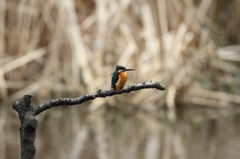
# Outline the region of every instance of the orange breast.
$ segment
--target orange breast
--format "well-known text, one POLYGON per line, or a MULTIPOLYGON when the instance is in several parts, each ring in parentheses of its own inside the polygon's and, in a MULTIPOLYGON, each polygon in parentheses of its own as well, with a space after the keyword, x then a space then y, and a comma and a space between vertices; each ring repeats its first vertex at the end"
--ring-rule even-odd
POLYGON ((128 76, 126 72, 121 72, 119 75, 119 79, 117 83, 116 84, 116 90, 118 91, 123 88, 128 78, 128 76))

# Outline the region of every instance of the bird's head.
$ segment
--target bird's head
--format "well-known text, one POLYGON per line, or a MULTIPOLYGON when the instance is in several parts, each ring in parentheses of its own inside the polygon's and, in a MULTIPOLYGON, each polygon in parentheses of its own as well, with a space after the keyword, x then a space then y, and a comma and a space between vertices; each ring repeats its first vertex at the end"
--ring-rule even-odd
POLYGON ((117 65, 115 69, 115 72, 120 72, 118 73, 122 72, 129 71, 134 71, 136 69, 128 69, 122 66, 117 65))

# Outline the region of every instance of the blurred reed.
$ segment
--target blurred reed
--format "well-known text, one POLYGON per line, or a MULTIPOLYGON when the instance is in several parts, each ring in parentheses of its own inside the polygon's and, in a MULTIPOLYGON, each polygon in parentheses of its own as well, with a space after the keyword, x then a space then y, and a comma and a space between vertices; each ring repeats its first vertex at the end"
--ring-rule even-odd
MULTIPOLYGON (((0 22, 1 26, 0 45, 0 93, 0 101, 11 103, 20 98, 25 94, 35 94, 40 99, 45 99, 61 97, 67 94, 74 97, 100 89, 110 89, 111 73, 117 64, 136 69, 130 76, 128 84, 153 80, 163 83, 170 89, 163 93, 153 90, 141 91, 131 95, 127 101, 132 105, 152 106, 157 104, 159 106, 166 104, 170 107, 178 103, 190 103, 217 106, 213 103, 198 102, 197 97, 204 100, 210 96, 199 96, 198 89, 203 89, 226 93, 225 99, 229 102, 237 95, 239 82, 238 72, 240 57, 240 46, 232 44, 238 44, 240 38, 238 34, 233 34, 233 30, 238 33, 238 28, 240 13, 237 7, 239 0, 228 2, 206 0, 198 1, 187 0, 179 1, 151 0, 133 1, 127 0, 123 1, 111 0, 82 1, 64 0, 60 2, 55 0, 33 1, 19 1, 15 0, 9 1, 2 0, 0 22)), ((103 102, 99 101, 92 102, 95 108, 106 102, 111 105, 116 105, 116 98, 107 99, 103 102)), ((209 97, 221 101, 217 92, 209 97)), ((233 102, 239 104, 238 99, 233 102)))
MULTIPOLYGON (((19 125, 16 114, 11 111, 11 104, 26 94, 33 94, 35 103, 39 104, 52 98, 69 97, 75 97, 101 89, 110 89, 111 73, 117 64, 136 69, 136 71, 131 73, 127 84, 152 81, 157 81, 166 85, 166 91, 146 90, 112 98, 98 99, 81 107, 56 109, 54 113, 48 112, 39 117, 40 127, 38 131, 37 145, 41 152, 48 152, 52 155, 56 155, 56 151, 53 147, 59 144, 58 141, 62 136, 76 133, 76 143, 68 143, 66 138, 66 146, 59 149, 71 152, 71 158, 77 158, 84 148, 80 143, 87 142, 87 146, 91 147, 91 143, 88 138, 89 127, 80 126, 80 118, 87 118, 89 110, 94 114, 99 107, 112 109, 112 106, 123 107, 133 114, 136 108, 150 114, 155 117, 162 118, 166 117, 161 113, 155 111, 166 104, 169 110, 169 119, 175 119, 174 108, 180 104, 192 104, 208 106, 216 108, 224 108, 236 104, 240 104, 239 98, 240 88, 239 66, 240 58, 240 36, 239 31, 240 19, 239 0, 226 1, 198 0, 86 0, 77 1, 71 0, 0 0, 0 128, 4 128, 5 135, 0 135, 0 159, 20 157, 3 151, 10 147, 15 152, 19 150, 19 145, 15 144, 19 125), (51 136, 60 132, 59 136, 51 136), (124 107, 124 105, 136 107, 124 107), (54 126, 54 130, 48 130, 54 126)), ((96 131, 97 155, 101 158, 107 158, 108 145, 102 142, 107 134, 102 133, 106 123, 97 120, 101 115, 93 115, 91 120, 96 121, 96 131)), ((159 130, 149 132, 151 137, 146 139, 146 148, 139 147, 146 158, 155 158, 160 155, 150 147, 158 148, 162 146, 154 141, 162 139, 155 134, 155 131, 163 133, 161 128, 154 126, 159 130)), ((166 132, 163 140, 167 148, 163 150, 162 155, 166 158, 171 158, 170 153, 172 146, 181 144, 181 135, 172 143, 174 131, 166 132)), ((121 158, 136 158, 137 148, 134 149, 134 145, 139 145, 140 140, 134 140, 129 147, 130 157, 121 158)), ((177 146, 174 148, 175 154, 183 158, 187 155, 183 149, 177 149, 177 146)), ((68 158, 60 153, 56 158, 68 158)), ((122 147, 121 152, 125 152, 127 148, 122 147)), ((157 121, 145 125, 150 126, 157 121)), ((144 134, 140 134, 140 138, 144 138, 144 134)), ((139 122, 146 122, 145 118, 139 122)), ((111 142, 116 144, 112 137, 111 142)), ((120 141, 119 145, 123 145, 120 141)))

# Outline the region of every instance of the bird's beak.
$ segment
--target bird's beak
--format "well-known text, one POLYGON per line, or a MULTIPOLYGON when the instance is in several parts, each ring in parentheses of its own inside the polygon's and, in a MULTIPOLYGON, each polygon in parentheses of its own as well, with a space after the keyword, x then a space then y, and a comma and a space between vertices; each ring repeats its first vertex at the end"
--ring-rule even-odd
POLYGON ((134 71, 136 69, 127 69, 124 71, 134 71))

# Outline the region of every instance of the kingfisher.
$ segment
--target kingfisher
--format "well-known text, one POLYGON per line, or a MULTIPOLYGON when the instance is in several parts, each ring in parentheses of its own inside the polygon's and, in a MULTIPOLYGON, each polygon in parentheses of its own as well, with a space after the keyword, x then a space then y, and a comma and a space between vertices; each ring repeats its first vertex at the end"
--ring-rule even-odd
POLYGON ((123 88, 125 84, 128 79, 128 73, 127 75, 126 71, 133 71, 136 69, 126 69, 125 67, 117 65, 113 73, 112 74, 112 79, 111 88, 118 91, 123 88))

